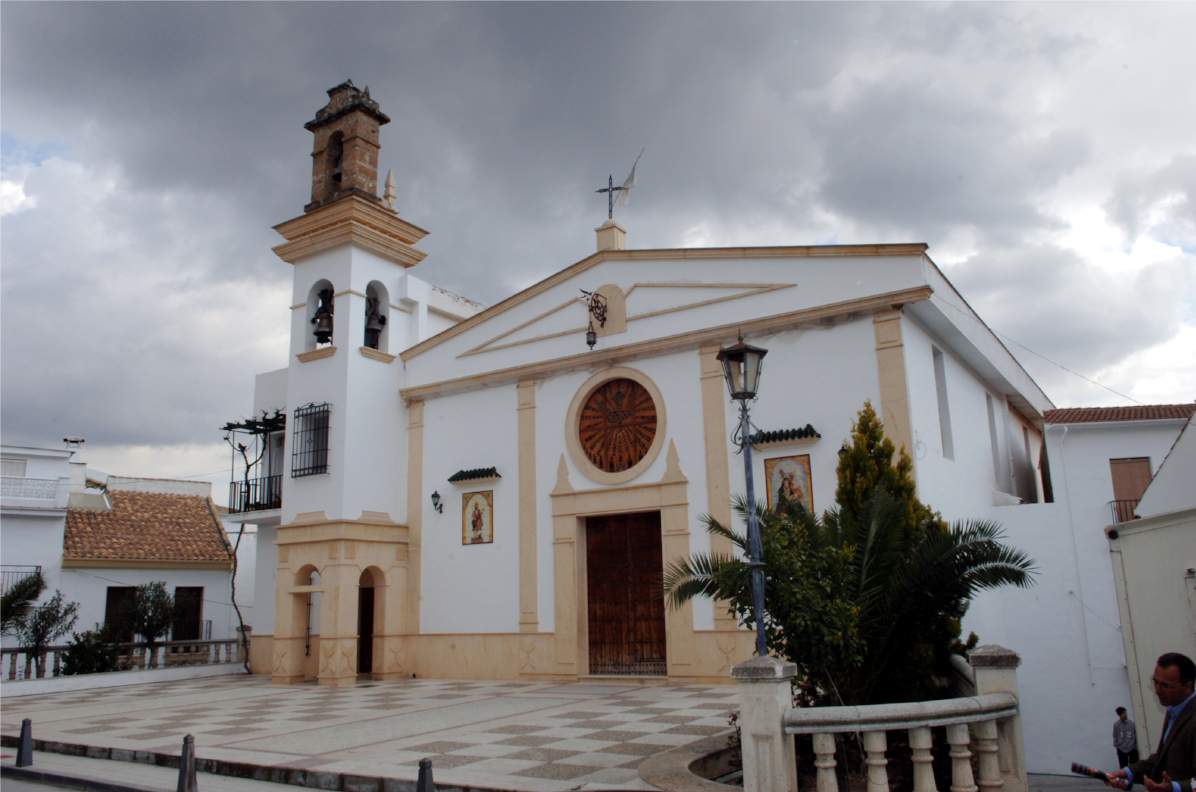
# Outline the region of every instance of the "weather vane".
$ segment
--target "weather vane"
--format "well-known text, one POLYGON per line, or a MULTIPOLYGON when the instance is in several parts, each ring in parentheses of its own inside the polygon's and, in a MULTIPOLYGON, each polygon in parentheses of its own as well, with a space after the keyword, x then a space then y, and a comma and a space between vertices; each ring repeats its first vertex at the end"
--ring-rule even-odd
POLYGON ((613 220, 613 211, 616 201, 615 194, 619 192, 618 203, 621 207, 627 204, 631 188, 635 186, 635 177, 636 167, 645 150, 641 149, 628 176, 620 186, 616 187, 613 183, 613 175, 608 175, 608 184, 606 188, 597 189, 595 193, 606 193, 608 197, 608 220, 613 220))

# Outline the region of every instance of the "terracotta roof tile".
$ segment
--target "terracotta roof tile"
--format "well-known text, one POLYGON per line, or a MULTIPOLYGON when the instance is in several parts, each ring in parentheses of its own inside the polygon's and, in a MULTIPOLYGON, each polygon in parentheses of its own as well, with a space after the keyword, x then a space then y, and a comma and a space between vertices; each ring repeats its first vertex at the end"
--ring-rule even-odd
POLYGON ((1188 420, 1196 411, 1196 403, 1143 405, 1116 407, 1080 407, 1049 410, 1044 413, 1044 422, 1053 424, 1152 420, 1188 420))
POLYGON ((208 497, 120 490, 107 492, 112 508, 107 511, 68 509, 64 542, 64 560, 109 560, 213 563, 230 561, 221 524, 208 497))

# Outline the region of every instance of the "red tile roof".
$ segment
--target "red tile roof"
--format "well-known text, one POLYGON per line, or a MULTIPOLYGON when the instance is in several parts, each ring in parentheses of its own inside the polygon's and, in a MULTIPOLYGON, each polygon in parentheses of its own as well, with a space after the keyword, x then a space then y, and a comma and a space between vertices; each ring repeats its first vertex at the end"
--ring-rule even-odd
POLYGON ((1156 420, 1188 420, 1196 411, 1196 403, 1141 405, 1117 407, 1083 407, 1048 410, 1044 414, 1044 422, 1054 424, 1156 420))
POLYGON ((73 561, 131 561, 140 566, 162 561, 169 565, 232 566, 222 527, 209 497, 123 490, 110 490, 106 494, 111 504, 111 510, 68 509, 64 542, 64 564, 73 561))

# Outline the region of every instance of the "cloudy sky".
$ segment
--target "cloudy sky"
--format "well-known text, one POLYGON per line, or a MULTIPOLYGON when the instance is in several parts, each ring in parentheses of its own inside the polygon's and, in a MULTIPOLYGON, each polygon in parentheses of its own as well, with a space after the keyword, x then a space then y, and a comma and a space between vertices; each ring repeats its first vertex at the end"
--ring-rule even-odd
POLYGON ((310 190, 310 134, 301 127, 326 100, 324 90, 347 78, 366 86, 394 121, 383 129, 382 167, 395 170, 401 214, 430 231, 420 276, 489 304, 590 253, 606 205, 593 191, 612 172, 618 181, 642 147, 637 195, 621 216, 633 247, 926 241, 932 256, 1060 406, 1192 401, 1196 396, 1196 190, 1196 5, 880 4, 31 4, 0 4, 0 227, 2 338, 0 405, 4 441, 55 446, 65 434, 86 436, 88 461, 120 474, 222 478, 229 461, 217 427, 251 408, 253 373, 285 365, 290 268, 272 255, 272 225, 300 213, 310 190))

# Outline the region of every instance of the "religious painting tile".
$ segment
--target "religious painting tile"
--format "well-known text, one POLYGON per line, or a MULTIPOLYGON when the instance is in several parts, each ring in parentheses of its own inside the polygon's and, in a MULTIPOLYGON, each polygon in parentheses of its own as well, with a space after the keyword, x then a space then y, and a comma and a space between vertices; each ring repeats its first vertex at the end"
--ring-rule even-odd
POLYGON ((800 503, 813 514, 812 483, 809 454, 764 459, 767 488, 767 505, 770 510, 778 509, 782 500, 800 503))
POLYGON ((493 490, 468 492, 462 494, 462 545, 468 545, 492 543, 494 538, 493 513, 493 490))

